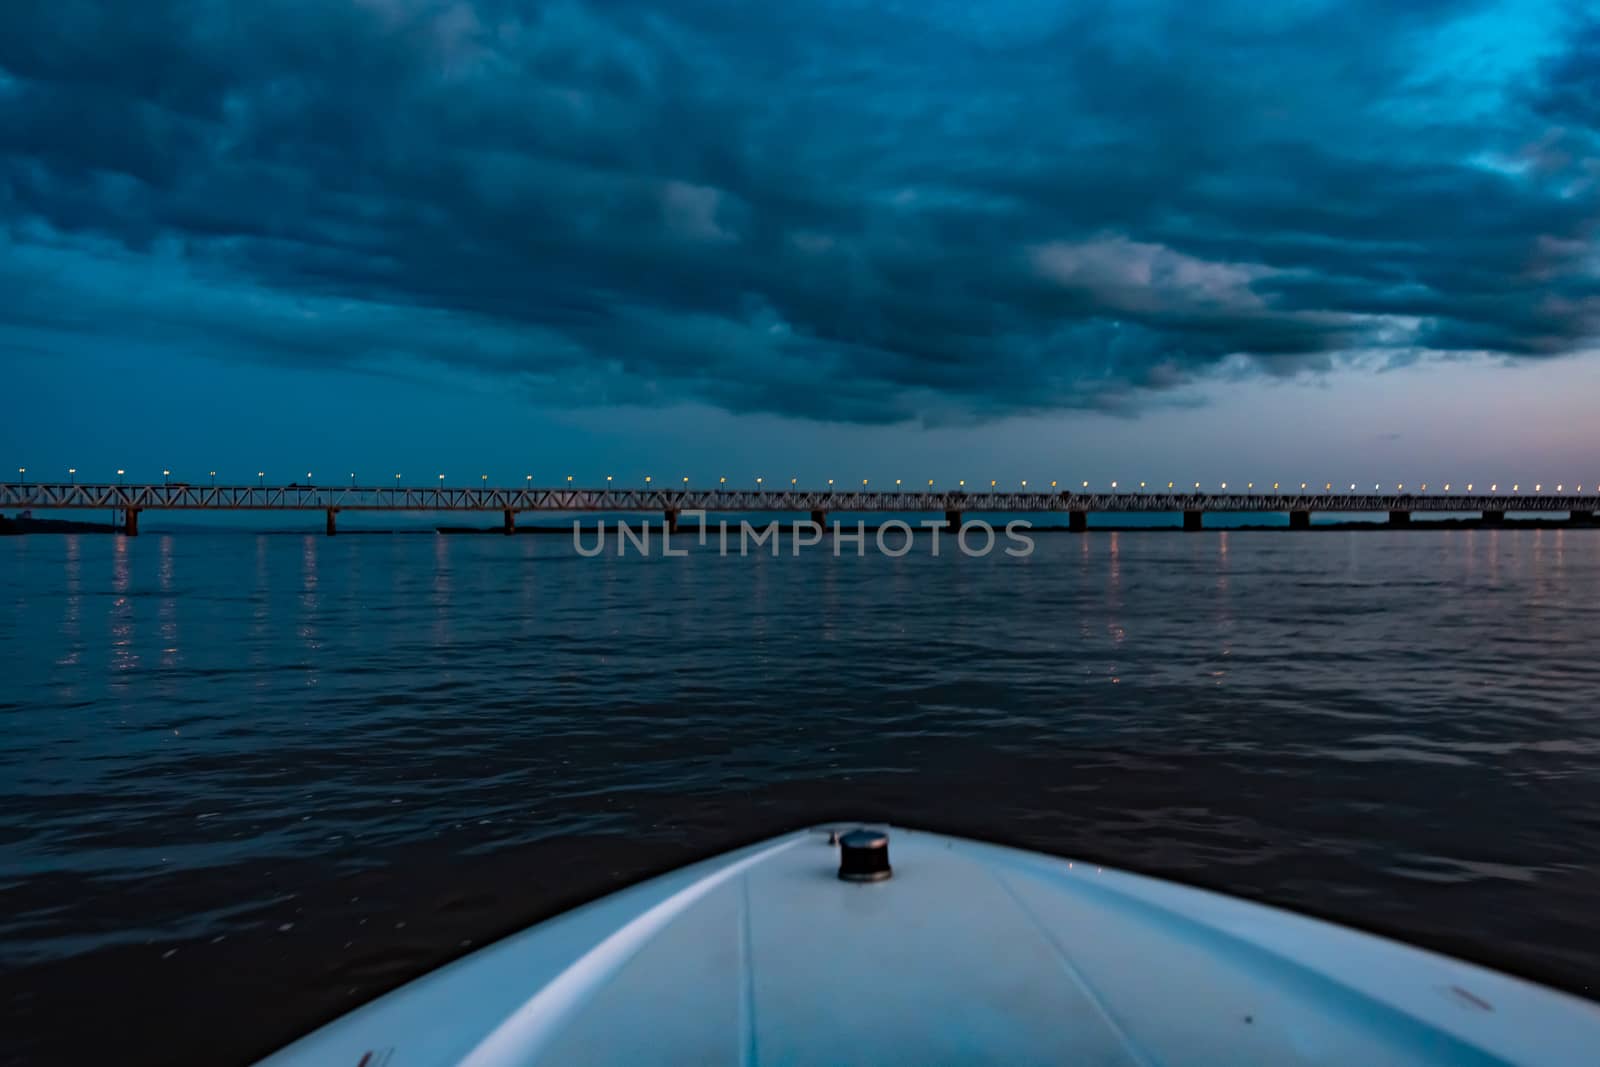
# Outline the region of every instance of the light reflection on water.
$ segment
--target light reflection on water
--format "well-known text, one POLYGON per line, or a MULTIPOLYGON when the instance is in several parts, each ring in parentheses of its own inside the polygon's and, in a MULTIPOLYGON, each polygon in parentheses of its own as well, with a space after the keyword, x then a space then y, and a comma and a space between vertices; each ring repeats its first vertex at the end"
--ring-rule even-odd
POLYGON ((111 619, 110 648, 113 671, 127 672, 139 667, 139 658, 134 646, 134 611, 130 593, 132 580, 129 542, 118 536, 112 540, 113 563, 111 619))
MULTIPOLYGON (((82 582, 82 535, 70 534, 64 537, 65 562, 64 573, 65 586, 63 603, 64 612, 61 630, 62 648, 57 664, 63 668, 75 668, 82 662, 83 649, 81 630, 83 601, 82 582)), ((76 699, 76 685, 74 679, 68 681, 59 691, 61 701, 69 703, 76 699)), ((69 670, 69 680, 77 672, 69 670)))
POLYGON ((172 676, 170 669, 178 666, 180 660, 178 622, 178 605, 174 584, 175 580, 174 541, 172 534, 163 534, 157 539, 159 554, 157 585, 160 595, 157 613, 160 638, 160 665, 165 669, 160 676, 168 683, 163 685, 161 696, 167 700, 177 695, 170 684, 172 676))
POLYGON ((302 661, 304 669, 303 685, 314 688, 319 682, 320 652, 323 646, 319 636, 322 602, 319 595, 318 562, 320 545, 324 539, 309 534, 301 536, 301 570, 297 632, 302 649, 302 661))

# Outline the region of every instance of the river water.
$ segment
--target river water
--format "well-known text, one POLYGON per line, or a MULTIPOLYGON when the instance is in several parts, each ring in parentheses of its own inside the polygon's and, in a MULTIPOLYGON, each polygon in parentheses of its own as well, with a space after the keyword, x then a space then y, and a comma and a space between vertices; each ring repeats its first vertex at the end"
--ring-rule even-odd
POLYGON ((530 921, 677 864, 810 822, 856 816, 979 836, 1204 885, 1375 929, 1595 997, 1600 937, 1600 529, 1039 534, 1031 557, 846 554, 581 558, 565 536, 317 535, 215 531, 0 538, 0 1055, 17 1062, 244 1063, 405 979, 530 921))

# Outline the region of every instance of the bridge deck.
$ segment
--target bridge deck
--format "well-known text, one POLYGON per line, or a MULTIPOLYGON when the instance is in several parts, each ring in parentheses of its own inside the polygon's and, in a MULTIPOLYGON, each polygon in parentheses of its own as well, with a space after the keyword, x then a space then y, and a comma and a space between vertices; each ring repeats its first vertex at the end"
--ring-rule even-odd
POLYGON ((1114 493, 815 490, 496 488, 313 486, 233 486, 0 483, 0 509, 298 510, 454 512, 654 512, 703 510, 709 512, 951 512, 974 513, 1079 512, 1111 513, 1162 512, 1600 512, 1600 493, 1498 493, 1494 494, 1124 492, 1114 493))

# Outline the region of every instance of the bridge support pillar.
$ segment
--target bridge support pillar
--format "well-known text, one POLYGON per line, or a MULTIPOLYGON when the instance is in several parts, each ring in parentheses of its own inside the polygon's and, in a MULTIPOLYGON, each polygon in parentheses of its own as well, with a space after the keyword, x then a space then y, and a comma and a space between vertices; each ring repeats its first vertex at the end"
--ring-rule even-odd
POLYGON ((1505 512, 1501 510, 1487 510, 1482 513, 1481 521, 1483 525, 1499 525, 1503 523, 1505 518, 1505 512))
POLYGON ((679 531, 679 509, 671 508, 664 509, 663 519, 665 528, 669 534, 677 534, 679 531))
POLYGON ((1569 515, 1569 522, 1576 524, 1592 524, 1594 521, 1595 513, 1591 511, 1572 511, 1569 515))
POLYGON ((1204 511, 1195 510, 1186 510, 1183 514, 1183 530, 1191 532, 1200 531, 1204 529, 1203 520, 1204 511))
POLYGON ((505 509, 503 512, 503 533, 507 535, 513 535, 516 531, 516 523, 515 512, 511 509, 505 509))
POLYGON ((326 536, 335 536, 337 532, 336 516, 337 512, 333 507, 326 509, 326 536))
POLYGON ((137 536, 139 531, 138 526, 138 520, 140 509, 136 508, 124 508, 124 526, 123 531, 124 535, 130 537, 137 536))
POLYGON ((1310 529, 1310 511, 1291 511, 1289 515, 1289 528, 1292 530, 1306 530, 1310 529))
POLYGON ((945 514, 945 529, 953 532, 959 530, 962 524, 962 512, 958 510, 947 510, 945 514))
POLYGON ((1403 510, 1390 510, 1388 518, 1388 523, 1392 526, 1409 526, 1411 523, 1411 512, 1403 510))
POLYGON ((812 510, 810 514, 810 520, 820 528, 826 529, 827 525, 827 512, 824 510, 812 510))
POLYGON ((1075 510, 1068 513, 1069 519, 1069 532, 1086 532, 1087 528, 1087 512, 1075 510))

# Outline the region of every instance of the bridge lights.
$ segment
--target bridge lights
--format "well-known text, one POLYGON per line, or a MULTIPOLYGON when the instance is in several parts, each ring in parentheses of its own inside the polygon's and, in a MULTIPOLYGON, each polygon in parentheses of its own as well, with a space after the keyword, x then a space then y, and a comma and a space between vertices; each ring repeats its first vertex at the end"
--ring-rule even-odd
POLYGON ((755 479, 759 490, 763 482, 763 478, 758 475, 755 479))
POLYGON ((69 477, 72 484, 76 484, 75 483, 76 467, 69 468, 69 477))
POLYGON ((1300 486, 1301 491, 1305 491, 1307 488, 1307 483, 1301 483, 1300 486))
POLYGON ((1169 480, 1167 488, 1170 490, 1174 488, 1174 482, 1170 481, 1169 480))
POLYGON ((26 483, 26 467, 18 467, 19 479, 22 483, 26 483))
POLYGON ((1491 492, 1498 493, 1498 487, 1497 483, 1491 485, 1491 492))
MULTIPOLYGON (((963 479, 958 481, 958 487, 964 489, 965 481, 963 479)), ((831 479, 830 482, 831 485, 831 479)))
POLYGON ((1564 492, 1564 486, 1558 483, 1557 488, 1557 492, 1564 492))
MULTIPOLYGON (((532 475, 528 473, 525 477, 525 481, 530 487, 531 485, 532 475)), ((647 481, 649 480, 647 476, 647 481)))
POLYGON ((1356 490, 1356 483, 1351 483, 1350 487, 1350 491, 1353 492, 1356 490))
POLYGON ((124 469, 119 468, 116 472, 119 480, 119 484, 123 484, 123 477, 125 473, 124 469))
MULTIPOLYGON (((895 484, 898 490, 902 484, 901 479, 895 479, 895 484)), ((1024 485, 1026 484, 1024 481, 1024 485)))
POLYGON ((168 480, 171 473, 169 469, 163 469, 163 473, 164 485, 168 484, 168 480))
POLYGON ((868 479, 863 478, 862 483, 864 490, 868 484, 868 479))
POLYGON ((310 484, 313 477, 312 472, 307 471, 306 475, 307 483, 310 484))
POLYGON ((1083 488, 1086 489, 1089 487, 1089 483, 1087 480, 1082 483, 1083 488))
POLYGON ((394 477, 396 481, 397 487, 399 486, 401 478, 401 473, 395 473, 394 477))
POLYGON ((1520 492, 1520 485, 1514 484, 1513 488, 1513 492, 1520 492))
POLYGON ((1220 487, 1223 491, 1227 489, 1227 483, 1220 483, 1220 487))
POLYGON ((438 476, 441 489, 443 486, 445 478, 445 474, 441 473, 438 476))
POLYGON ((646 475, 644 479, 647 486, 648 487, 652 481, 651 475, 646 475))
POLYGON ((1025 489, 1027 485, 1027 481, 1022 479, 1021 484, 1021 488, 1025 489))
POLYGON ((1195 489, 1198 490, 1201 488, 1201 483, 1197 481, 1194 486, 1195 489))
POLYGON ((991 480, 991 489, 994 489, 996 486, 996 480, 992 479, 991 480))
MULTIPOLYGON (((1057 486, 1055 482, 1051 482, 1049 487, 1053 489, 1057 486)), ((930 482, 927 484, 931 485, 934 483, 930 482)))
POLYGON ((682 480, 686 490, 690 481, 689 477, 685 476, 682 480))
POLYGON ((827 479, 827 483, 831 490, 835 482, 834 478, 827 479))
POLYGON ((608 490, 611 488, 613 477, 612 475, 606 475, 607 488, 608 490))
POLYGON ((570 487, 574 479, 574 476, 569 475, 566 479, 570 489, 570 487))
POLYGON ((1143 491, 1146 487, 1146 483, 1142 480, 1139 484, 1140 491, 1143 491))
POLYGON ((487 473, 480 475, 481 480, 486 486, 487 478, 487 473))
POLYGON ((1249 482, 1248 484, 1247 482, 1247 489, 1252 490, 1253 490, 1253 482, 1249 482))
POLYGON ((719 480, 719 485, 725 485, 727 480, 726 476, 722 476, 719 480))
POLYGON ((1110 486, 1113 490, 1117 489, 1118 485, 1117 481, 1111 481, 1110 486))
POLYGON ((1542 492, 1542 484, 1536 484, 1535 489, 1536 492, 1542 492))
POLYGON ((1450 483, 1445 483, 1444 487, 1444 491, 1448 492, 1452 489, 1450 483))
POLYGON ((1473 491, 1473 483, 1468 483, 1467 488, 1466 486, 1468 492, 1473 491))
MULTIPOLYGON (((264 471, 258 471, 258 487, 264 486, 264 471)), ((397 482, 400 477, 398 473, 396 475, 397 482)), ((119 476, 123 473, 120 469, 118 472, 119 476)))

